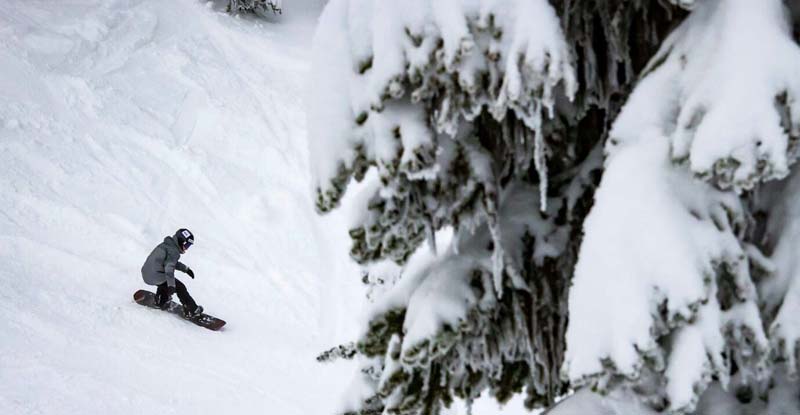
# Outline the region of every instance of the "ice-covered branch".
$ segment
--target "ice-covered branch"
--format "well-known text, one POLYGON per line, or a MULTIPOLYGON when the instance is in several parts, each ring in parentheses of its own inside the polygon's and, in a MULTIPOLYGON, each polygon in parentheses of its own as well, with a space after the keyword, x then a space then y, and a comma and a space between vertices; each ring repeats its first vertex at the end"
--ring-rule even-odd
POLYGON ((445 1, 417 0, 409 2, 389 2, 358 0, 333 0, 321 18, 315 42, 313 73, 313 97, 310 101, 310 136, 318 208, 323 211, 335 206, 351 175, 359 176, 370 165, 376 165, 384 180, 402 174, 413 176, 431 167, 437 141, 447 138, 459 140, 464 125, 487 110, 498 121, 503 121, 511 111, 531 132, 519 135, 516 144, 523 153, 517 159, 526 161, 514 167, 522 173, 532 160, 540 176, 543 195, 546 188, 546 154, 541 117, 552 117, 557 94, 573 97, 577 87, 571 57, 554 10, 545 0, 516 0, 512 2, 451 0, 445 1))
POLYGON ((527 387, 531 405, 552 401, 563 389, 556 372, 562 356, 551 342, 558 340, 565 324, 565 316, 560 306, 565 284, 555 286, 545 280, 528 282, 519 277, 500 280, 506 287, 496 288, 493 256, 498 252, 504 257, 501 273, 520 275, 530 257, 525 238, 537 238, 543 252, 532 255, 541 258, 563 252, 566 239, 547 218, 529 213, 536 205, 538 193, 534 187, 516 182, 500 195, 497 225, 501 246, 494 247, 495 237, 486 222, 472 230, 464 228, 455 235, 452 241, 442 240, 444 250, 438 254, 422 248, 410 258, 405 268, 405 275, 384 297, 377 300, 370 326, 358 347, 368 356, 383 356, 392 373, 385 372, 379 390, 390 412, 415 414, 421 403, 436 396, 458 396, 465 399, 477 398, 486 387, 504 400, 521 387, 527 387), (423 390, 408 397, 408 388, 420 382, 423 390), (400 391, 406 391, 406 398, 398 401, 391 398, 400 391), (435 379, 430 379, 432 367, 442 368, 435 379), (532 295, 537 299, 536 303, 529 302, 532 295))

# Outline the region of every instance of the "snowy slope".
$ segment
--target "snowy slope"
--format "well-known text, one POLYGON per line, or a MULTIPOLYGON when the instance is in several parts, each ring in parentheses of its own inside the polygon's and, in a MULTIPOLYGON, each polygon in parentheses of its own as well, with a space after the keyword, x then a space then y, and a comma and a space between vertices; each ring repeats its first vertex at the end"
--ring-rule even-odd
POLYGON ((347 245, 336 215, 318 219, 309 195, 305 119, 302 102, 313 16, 319 7, 309 0, 285 5, 285 17, 271 21, 229 17, 218 4, 186 0, 6 0, 0 8, 0 342, 0 414, 171 413, 178 414, 331 413, 352 370, 348 365, 317 365, 314 354, 354 335, 353 316, 362 298, 346 254, 347 245), (178 274, 205 310, 229 321, 225 330, 215 334, 132 302, 132 292, 144 287, 138 270, 150 250, 165 236, 184 226, 196 232, 196 245, 181 259, 195 270, 197 280, 178 274))

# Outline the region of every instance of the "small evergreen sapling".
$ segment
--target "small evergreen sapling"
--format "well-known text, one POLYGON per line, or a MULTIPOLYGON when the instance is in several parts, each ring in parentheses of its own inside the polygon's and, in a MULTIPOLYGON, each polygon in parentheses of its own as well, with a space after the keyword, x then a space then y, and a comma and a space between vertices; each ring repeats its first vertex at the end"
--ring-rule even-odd
POLYGON ((229 13, 250 12, 271 12, 275 14, 281 14, 282 10, 281 6, 282 0, 229 0, 227 10, 229 13))

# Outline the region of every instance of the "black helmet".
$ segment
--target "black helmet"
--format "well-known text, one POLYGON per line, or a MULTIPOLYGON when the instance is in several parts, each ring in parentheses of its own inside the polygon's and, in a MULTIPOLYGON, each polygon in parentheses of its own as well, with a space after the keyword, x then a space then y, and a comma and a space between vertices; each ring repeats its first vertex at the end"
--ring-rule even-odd
POLYGON ((194 241, 194 236, 188 229, 182 228, 175 233, 175 238, 180 248, 185 252, 189 247, 193 245, 194 241))

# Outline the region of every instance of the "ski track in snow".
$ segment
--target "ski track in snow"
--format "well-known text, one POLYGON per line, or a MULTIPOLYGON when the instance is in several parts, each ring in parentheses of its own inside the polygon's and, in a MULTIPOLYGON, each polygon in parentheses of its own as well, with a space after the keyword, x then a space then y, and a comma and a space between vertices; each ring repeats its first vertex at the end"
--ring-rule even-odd
POLYGON ((8 0, 0 10, 0 202, 0 410, 2 414, 162 413, 171 414, 332 414, 354 369, 349 364, 319 365, 313 360, 318 352, 355 336, 355 313, 362 299, 357 276, 347 258, 347 240, 338 215, 318 219, 309 193, 303 95, 312 22, 284 17, 273 22, 230 17, 217 4, 188 0, 74 0, 67 2, 8 0), (205 310, 228 321, 224 332, 211 332, 132 302, 132 292, 144 286, 138 270, 149 252, 166 235, 183 226, 195 231, 198 243, 181 260, 197 271, 196 281, 176 272, 205 310))

